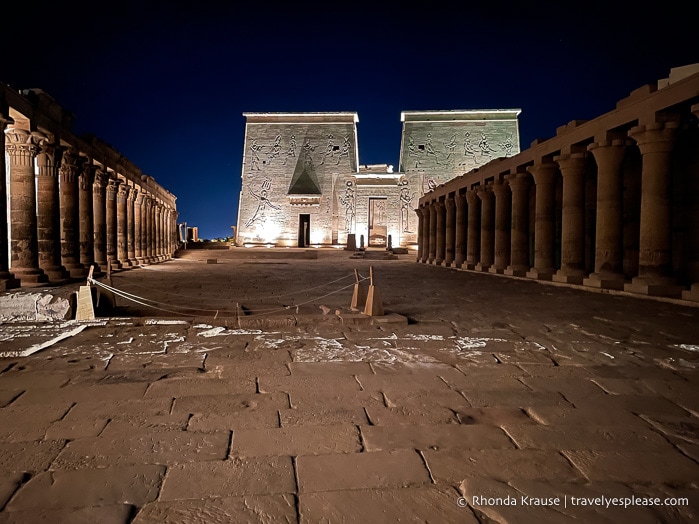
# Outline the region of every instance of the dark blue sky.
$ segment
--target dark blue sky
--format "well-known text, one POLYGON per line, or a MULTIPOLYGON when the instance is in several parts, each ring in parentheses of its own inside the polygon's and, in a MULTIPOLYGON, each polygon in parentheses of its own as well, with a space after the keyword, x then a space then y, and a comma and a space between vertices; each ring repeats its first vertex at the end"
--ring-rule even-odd
POLYGON ((655 5, 653 13, 625 2, 541 3, 534 7, 504 1, 474 8, 467 2, 275 2, 260 2, 222 8, 209 1, 124 1, 116 3, 58 2, 45 6, 15 2, 2 8, 4 48, 0 80, 18 89, 39 87, 76 115, 74 129, 78 133, 91 132, 105 140, 178 197, 179 220, 199 227, 202 238, 228 236, 236 220, 242 158, 245 111, 358 111, 359 162, 398 164, 402 110, 520 108, 521 148, 526 149, 533 139, 553 136, 555 128, 574 119, 589 119, 613 109, 616 101, 642 85, 667 76, 669 68, 699 62, 699 44, 696 38, 697 7, 681 10, 674 1, 655 5))

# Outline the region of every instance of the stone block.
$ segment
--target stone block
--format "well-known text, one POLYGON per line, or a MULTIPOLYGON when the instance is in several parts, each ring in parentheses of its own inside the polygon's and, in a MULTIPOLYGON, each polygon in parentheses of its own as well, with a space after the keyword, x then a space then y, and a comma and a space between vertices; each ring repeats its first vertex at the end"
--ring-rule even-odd
POLYGON ((4 511, 14 511, 43 509, 74 508, 128 504, 140 506, 157 499, 166 467, 157 465, 137 465, 125 467, 110 467, 95 469, 45 471, 34 477, 22 486, 7 505, 4 511))
POLYGON ((41 440, 32 442, 5 442, 0 445, 0 470, 3 474, 10 473, 28 472, 34 474, 46 470, 52 463, 67 443, 63 440, 41 440))
POLYGON ((243 380, 222 380, 214 378, 195 379, 191 378, 180 378, 164 379, 150 384, 144 398, 189 396, 198 395, 221 395, 254 394, 258 390, 254 376, 243 380))
POLYGON ((227 414, 225 413, 196 413, 190 416, 187 426, 187 431, 198 432, 233 431, 234 435, 239 430, 245 429, 250 430, 279 427, 279 411, 253 409, 246 411, 240 411, 227 414))
POLYGON ((253 456, 276 455, 302 455, 340 453, 355 453, 361 451, 362 447, 360 441, 359 433, 356 426, 349 425, 285 427, 272 429, 248 430, 239 430, 234 433, 231 454, 248 457, 253 456))
POLYGON ((303 522, 344 522, 348 521, 380 523, 399 522, 457 522, 469 524, 475 524, 479 522, 467 508, 459 508, 456 502, 458 494, 455 490, 447 488, 422 487, 418 488, 404 488, 368 489, 333 491, 302 494, 299 498, 299 514, 303 522))
POLYGON ((415 487, 430 484, 430 477, 419 454, 412 450, 400 450, 389 452, 358 453, 299 456, 296 463, 299 486, 299 494, 330 491, 379 488, 415 487))
POLYGON ((96 437, 102 432, 107 424, 108 419, 102 418, 92 418, 81 420, 61 420, 53 423, 46 432, 45 437, 48 440, 54 440, 59 439, 72 440, 90 437, 96 437))
POLYGON ((273 393, 255 394, 211 395, 177 396, 172 407, 172 413, 213 414, 238 414, 265 411, 274 411, 290 407, 288 394, 279 392, 273 393))
POLYGON ((18 406, 22 405, 64 402, 75 402, 88 401, 92 402, 102 400, 114 401, 132 399, 138 399, 142 398, 148 386, 146 383, 133 383, 129 384, 115 384, 87 386, 79 385, 69 385, 56 389, 37 389, 28 391, 13 403, 18 406))
POLYGON ((187 499, 199 499, 256 495, 272 495, 296 492, 296 484, 291 457, 276 456, 248 458, 236 457, 223 461, 196 462, 169 467, 159 499, 161 502, 187 499))
POLYGON ((459 422, 455 414, 454 410, 446 407, 434 406, 427 408, 422 408, 414 406, 410 407, 392 407, 388 408, 383 405, 377 405, 366 406, 365 411, 372 425, 379 426, 392 426, 404 424, 429 425, 434 424, 458 424, 459 422))
POLYGON ((342 408, 361 408, 373 406, 384 406, 383 395, 377 392, 359 391, 337 391, 333 389, 324 388, 317 390, 294 390, 289 395, 289 400, 292 408, 307 410, 312 410, 342 408))
POLYGON ((404 424, 406 425, 374 426, 361 426, 362 439, 367 451, 388 451, 400 449, 436 450, 460 448, 467 449, 509 449, 514 448, 512 442, 500 428, 482 425, 459 425, 453 424, 419 425, 404 424))
POLYGON ((582 480, 582 475, 557 451, 505 449, 467 450, 459 449, 449 450, 427 450, 422 453, 435 481, 457 484, 464 479, 476 477, 508 482, 514 479, 525 479, 557 482, 582 480))
POLYGON ((293 362, 288 365, 292 375, 298 376, 311 375, 356 375, 369 374, 373 373, 370 364, 366 362, 293 362))
POLYGON ((331 389, 335 392, 347 392, 360 391, 361 387, 357 381, 353 376, 338 376, 304 375, 292 375, 288 377, 260 377, 259 382, 259 389, 261 393, 284 392, 311 392, 323 389, 331 389))
POLYGON ((145 421, 152 417, 168 415, 172 404, 172 398, 160 397, 162 398, 142 399, 116 399, 112 401, 106 400, 97 400, 85 399, 78 402, 65 417, 65 420, 78 420, 97 417, 118 420, 124 420, 145 421))
POLYGON ((589 481, 615 481, 627 483, 694 483, 699 477, 699 465, 679 452, 674 450, 665 452, 631 451, 588 451, 580 450, 563 452, 570 461, 589 481))
POLYGON ((165 464, 169 465, 188 462, 223 460, 227 457, 230 440, 230 432, 208 433, 193 433, 181 431, 136 431, 130 434, 119 433, 114 436, 84 438, 70 442, 55 460, 52 467, 56 469, 79 469, 142 464, 165 464))
POLYGON ((339 407, 332 409, 311 410, 303 409, 288 409, 280 410, 278 414, 281 427, 304 426, 322 426, 347 424, 358 425, 365 425, 369 422, 364 408, 356 407, 348 408, 339 407))
POLYGON ((163 522, 221 524, 264 522, 296 522, 297 518, 296 501, 294 495, 284 494, 278 495, 250 495, 242 497, 227 497, 199 500, 156 501, 146 504, 138 513, 132 522, 134 524, 159 524, 163 522))
POLYGON ((52 523, 59 524, 123 524, 129 522, 135 508, 130 504, 57 509, 41 509, 18 511, 7 511, 0 514, 0 524, 23 524, 27 523, 38 524, 48 524, 52 523))

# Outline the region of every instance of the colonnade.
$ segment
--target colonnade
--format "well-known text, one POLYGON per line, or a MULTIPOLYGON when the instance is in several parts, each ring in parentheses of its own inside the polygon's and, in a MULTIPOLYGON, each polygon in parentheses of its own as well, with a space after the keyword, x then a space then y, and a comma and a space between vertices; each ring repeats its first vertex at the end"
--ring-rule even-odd
POLYGON ((0 188, 0 290, 20 286, 33 286, 85 278, 91 265, 99 272, 110 264, 112 269, 129 268, 163 261, 171 257, 176 248, 177 230, 177 212, 174 205, 175 197, 155 183, 153 179, 143 174, 107 145, 95 139, 87 142, 72 136, 69 131, 55 125, 42 114, 32 114, 38 125, 24 115, 35 109, 30 101, 19 100, 18 106, 25 101, 24 114, 8 103, 0 114, 2 158, 0 188))
POLYGON ((556 138, 535 142, 531 148, 513 157, 498 160, 443 185, 421 198, 418 210, 418 262, 521 277, 636 293, 699 300, 699 81, 697 73, 659 89, 639 90, 623 103, 621 109, 588 122, 573 122, 558 129, 556 138))

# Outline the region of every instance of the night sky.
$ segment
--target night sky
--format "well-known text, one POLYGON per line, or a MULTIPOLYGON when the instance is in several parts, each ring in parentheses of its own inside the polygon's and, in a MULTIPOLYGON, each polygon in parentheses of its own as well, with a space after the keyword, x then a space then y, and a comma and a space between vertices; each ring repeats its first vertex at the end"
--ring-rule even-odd
POLYGON ((539 2, 536 8, 517 2, 449 2, 254 2, 222 8, 209 1, 57 2, 49 4, 12 1, 1 6, 3 51, 0 80, 16 89, 41 88, 75 115, 74 132, 96 134, 178 197, 179 221, 198 227, 202 239, 228 236, 236 220, 243 150, 244 112, 357 111, 360 164, 388 163, 398 167, 402 110, 521 108, 520 123, 521 148, 525 150, 534 139, 554 136, 556 127, 575 119, 589 119, 614 109, 615 102, 640 86, 668 76, 670 68, 699 62, 698 7, 680 9, 677 2, 654 3, 653 11, 636 2, 539 2))

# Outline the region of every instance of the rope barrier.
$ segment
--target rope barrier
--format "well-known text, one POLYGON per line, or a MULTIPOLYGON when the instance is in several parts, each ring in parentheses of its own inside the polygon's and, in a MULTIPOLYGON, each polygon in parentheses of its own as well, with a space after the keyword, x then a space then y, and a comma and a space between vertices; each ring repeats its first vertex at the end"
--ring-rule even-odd
MULTIPOLYGON (((177 315, 187 316, 191 316, 191 313, 185 313, 167 308, 184 309, 200 312, 215 313, 215 319, 222 310, 216 310, 185 306, 179 306, 160 302, 133 294, 108 285, 92 278, 88 278, 88 282, 96 285, 124 299, 146 307, 177 315), (158 307, 156 304, 169 306, 168 308, 158 307)), ((305 305, 338 293, 354 286, 354 282, 351 284, 340 288, 336 290, 300 303, 278 308, 260 309, 257 313, 246 315, 246 318, 268 315, 277 312, 287 311, 290 309, 305 305)), ((354 275, 352 274, 321 285, 308 288, 306 291, 320 288, 338 282, 354 275)), ((369 278, 360 276, 360 282, 369 278)), ((272 297, 270 298, 276 298, 289 295, 289 294, 272 297)), ((304 291, 293 293, 297 294, 304 291)), ((233 303, 230 299, 228 302, 233 303)))

